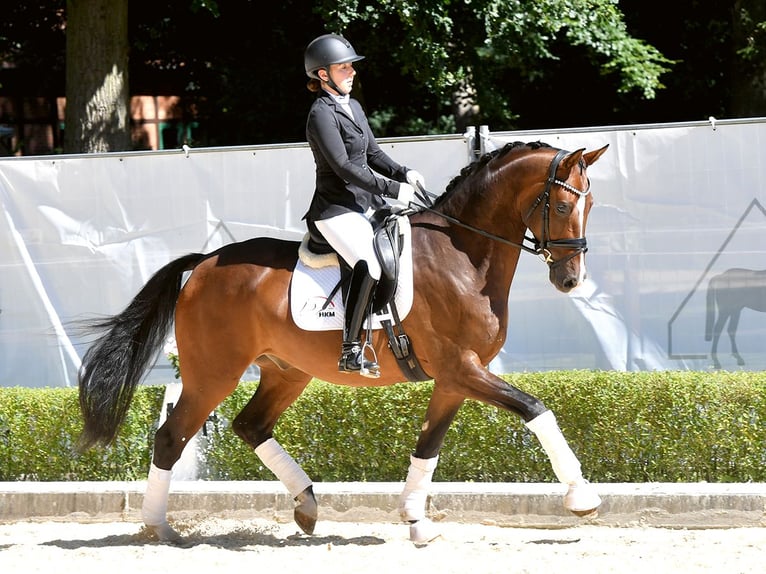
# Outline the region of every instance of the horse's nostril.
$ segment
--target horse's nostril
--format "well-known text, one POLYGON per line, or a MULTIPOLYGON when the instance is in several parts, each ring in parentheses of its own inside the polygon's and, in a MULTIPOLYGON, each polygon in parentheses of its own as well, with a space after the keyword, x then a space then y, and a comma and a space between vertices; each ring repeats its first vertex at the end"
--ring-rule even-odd
POLYGON ((577 278, 575 277, 570 276, 563 281, 563 286, 568 289, 572 289, 577 286, 578 282, 577 278))

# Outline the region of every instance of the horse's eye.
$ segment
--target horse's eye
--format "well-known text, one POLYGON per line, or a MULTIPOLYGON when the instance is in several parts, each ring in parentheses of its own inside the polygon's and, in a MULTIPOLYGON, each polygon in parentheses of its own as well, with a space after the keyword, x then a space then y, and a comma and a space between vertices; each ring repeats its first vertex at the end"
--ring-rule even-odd
POLYGON ((568 216, 571 212, 571 204, 566 202, 560 202, 556 204, 555 209, 557 214, 563 216, 568 216))

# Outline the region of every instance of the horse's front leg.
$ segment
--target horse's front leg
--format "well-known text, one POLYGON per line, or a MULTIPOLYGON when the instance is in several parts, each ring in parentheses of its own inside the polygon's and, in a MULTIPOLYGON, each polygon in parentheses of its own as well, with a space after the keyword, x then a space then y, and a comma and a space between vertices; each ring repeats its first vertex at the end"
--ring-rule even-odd
POLYGON ((525 422, 528 429, 536 435, 548 457, 558 480, 569 488, 563 500, 565 508, 581 516, 594 513, 602 501, 594 489, 583 477, 580 463, 560 430, 554 414, 538 399, 509 384, 487 370, 475 355, 469 355, 463 363, 464 369, 460 379, 453 379, 453 385, 461 385, 467 397, 478 400, 517 413, 525 422))
POLYGON ((437 386, 432 394, 416 447, 410 458, 410 464, 404 488, 399 499, 399 510, 401 518, 410 525, 410 538, 413 542, 422 543, 430 542, 439 536, 439 531, 426 515, 426 504, 434 471, 438 462, 438 455, 448 429, 464 400, 462 395, 441 391, 437 386))
POLYGON ((713 368, 717 370, 721 369, 722 366, 718 358, 718 348, 719 340, 725 324, 729 317, 728 315, 719 314, 719 316, 715 323, 713 328, 711 352, 711 358, 713 362, 713 368))
POLYGON ((595 513, 602 502, 593 486, 584 479, 579 461, 560 430, 553 412, 548 410, 526 423, 527 428, 533 432, 537 437, 550 460, 554 473, 560 482, 568 487, 564 500, 565 508, 580 516, 586 516, 595 513))

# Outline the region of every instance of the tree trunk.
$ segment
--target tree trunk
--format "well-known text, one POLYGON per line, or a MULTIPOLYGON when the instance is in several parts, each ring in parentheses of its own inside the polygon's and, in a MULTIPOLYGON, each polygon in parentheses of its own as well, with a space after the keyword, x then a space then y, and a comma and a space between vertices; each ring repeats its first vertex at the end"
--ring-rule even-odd
POLYGON ((479 113, 479 107, 477 103, 477 97, 476 90, 470 79, 466 79, 458 84, 452 94, 452 100, 453 114, 456 125, 456 129, 459 133, 463 133, 469 125, 474 125, 475 119, 479 113))
POLYGON ((762 0, 737 0, 734 4, 732 18, 733 42, 734 46, 731 111, 734 117, 755 117, 766 116, 766 33, 757 27, 766 24, 766 3, 762 0))
POLYGON ((89 153, 130 150, 128 78, 128 0, 67 0, 66 59, 66 102, 64 148, 65 153, 89 153))

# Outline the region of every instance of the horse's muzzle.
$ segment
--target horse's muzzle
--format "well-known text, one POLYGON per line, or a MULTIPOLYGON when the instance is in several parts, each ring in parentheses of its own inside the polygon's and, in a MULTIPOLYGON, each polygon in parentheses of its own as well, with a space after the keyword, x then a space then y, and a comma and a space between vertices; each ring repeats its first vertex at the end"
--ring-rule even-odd
POLYGON ((586 279, 586 273, 584 267, 584 258, 580 257, 572 257, 565 261, 561 260, 559 265, 554 264, 549 266, 549 280, 558 290, 564 293, 568 293, 580 285, 586 279))

